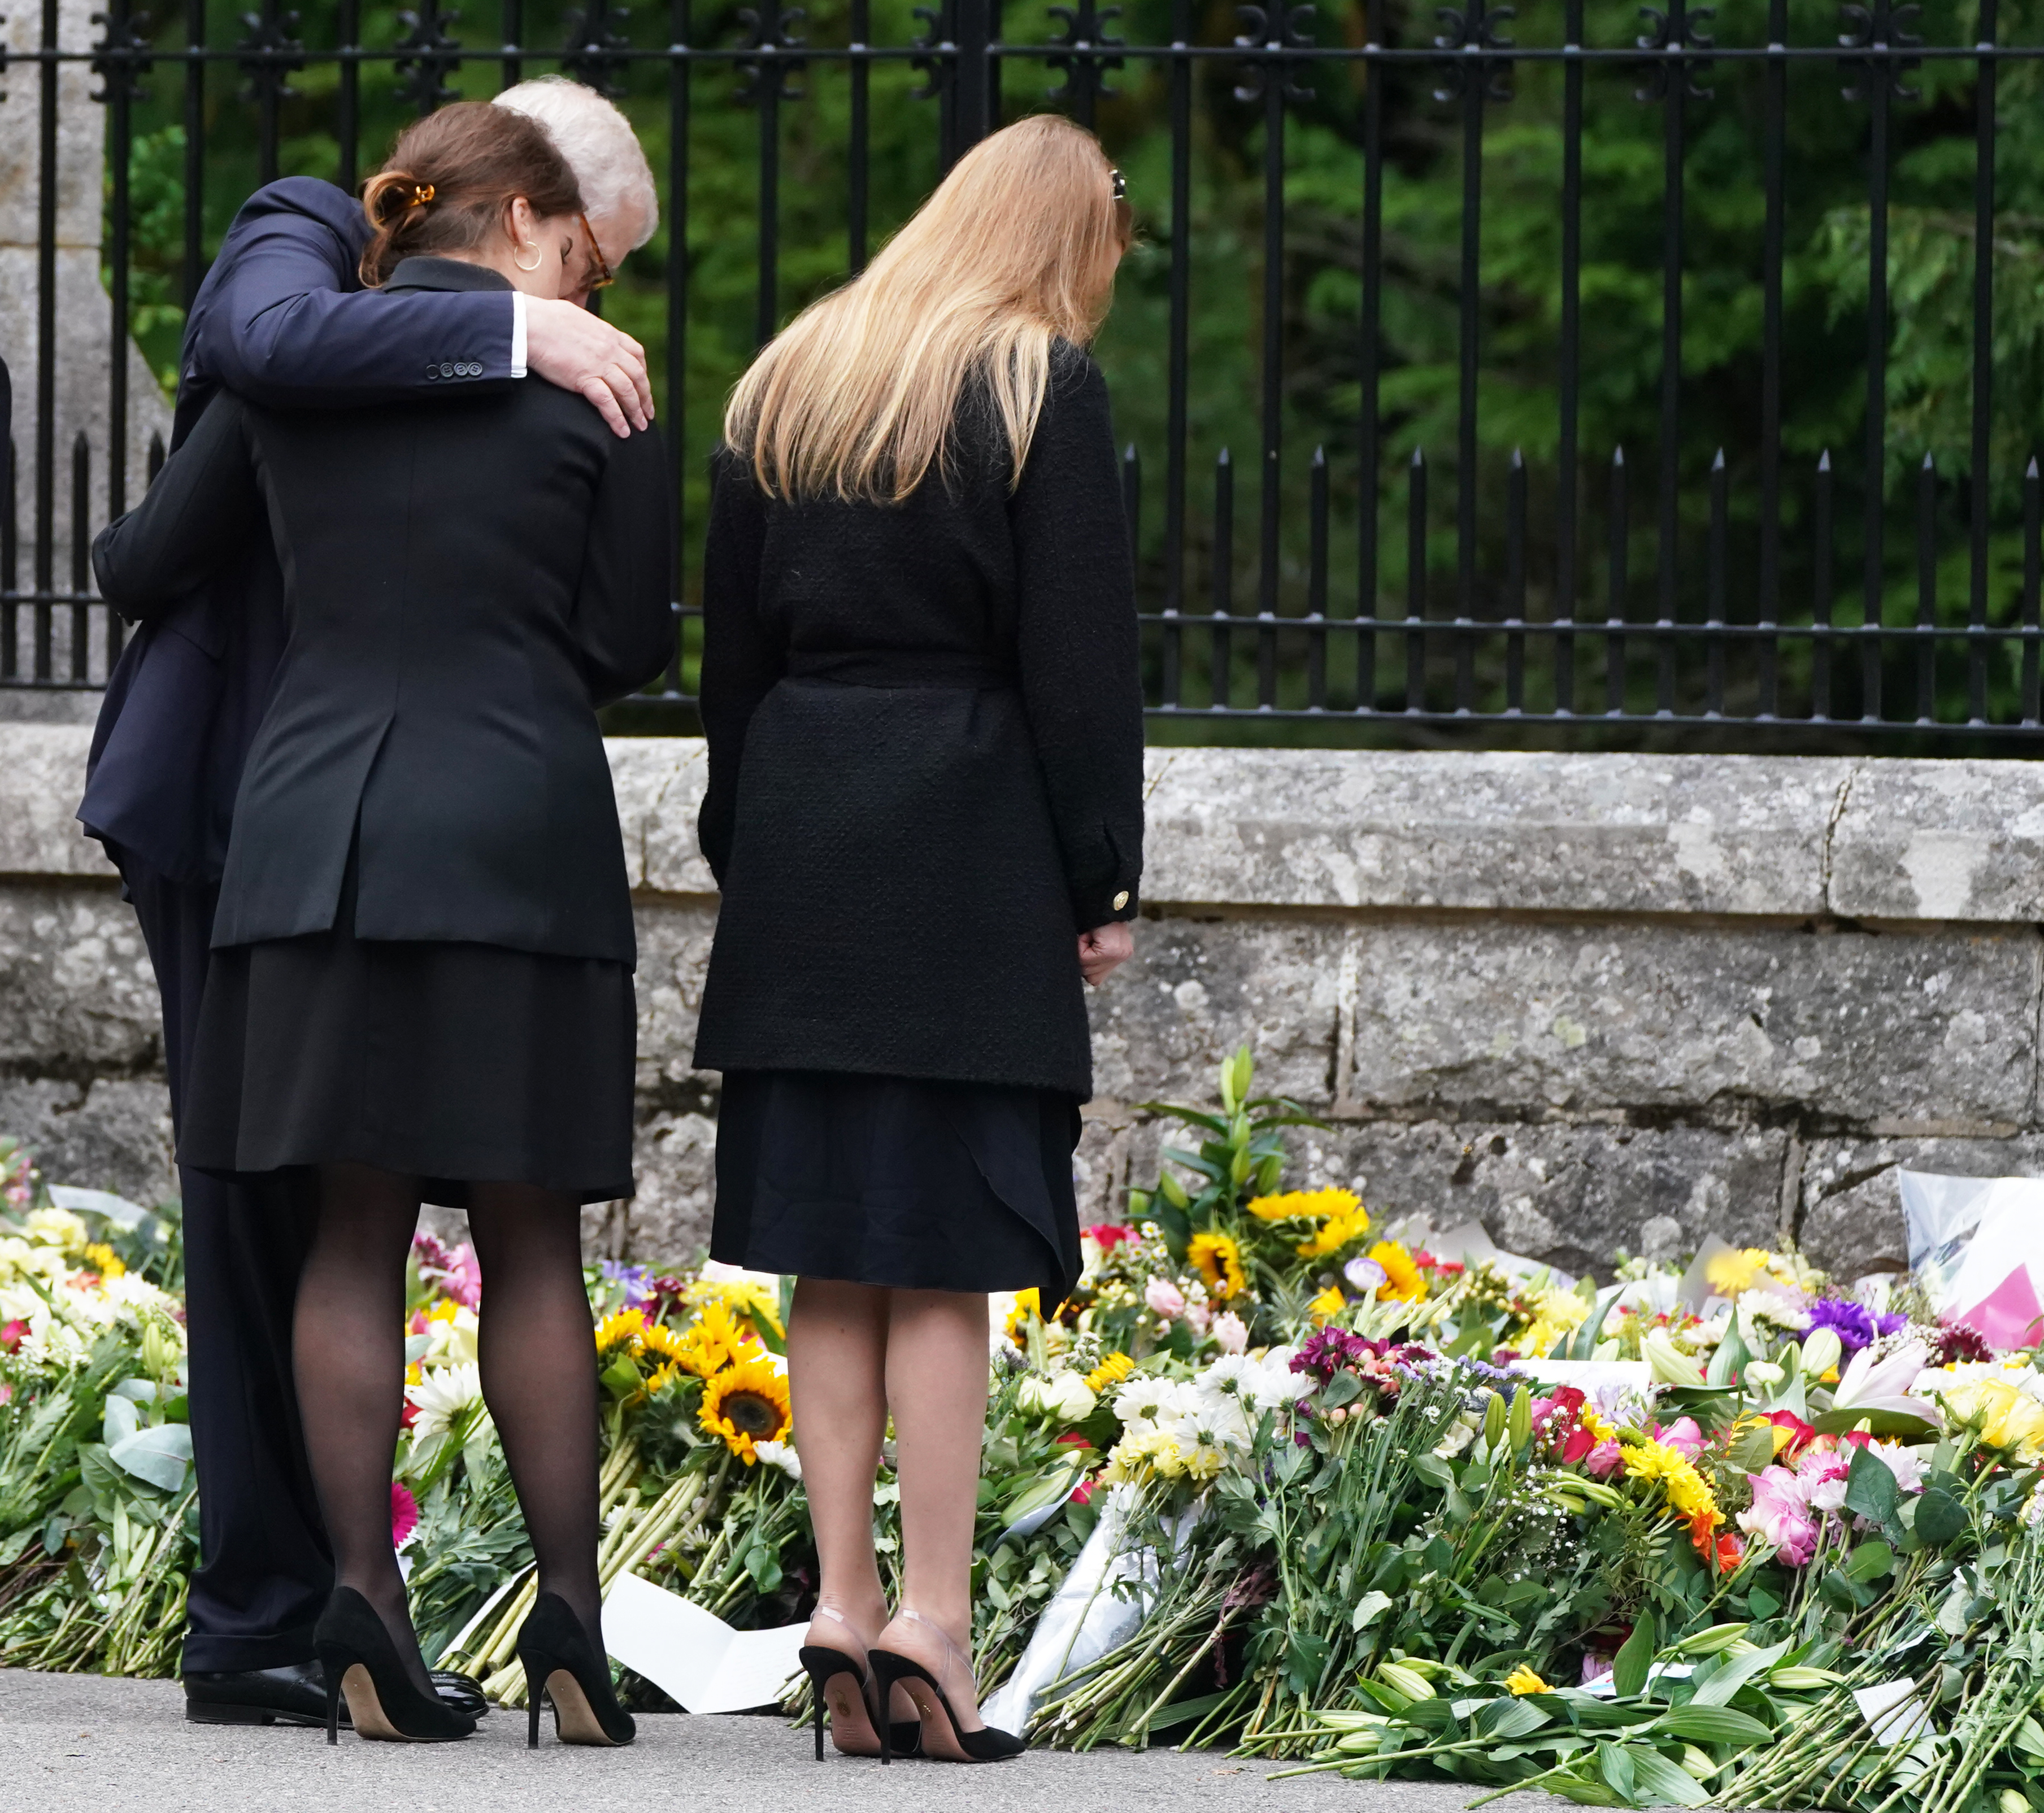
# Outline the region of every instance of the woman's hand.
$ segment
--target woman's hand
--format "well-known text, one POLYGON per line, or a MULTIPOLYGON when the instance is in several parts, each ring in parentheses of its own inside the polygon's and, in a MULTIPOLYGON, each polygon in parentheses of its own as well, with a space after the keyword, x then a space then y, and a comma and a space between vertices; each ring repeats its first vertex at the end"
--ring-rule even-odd
POLYGON ((1134 954, 1132 931, 1128 921, 1114 921, 1078 935, 1078 952, 1082 975, 1086 984, 1097 987, 1113 970, 1134 954))

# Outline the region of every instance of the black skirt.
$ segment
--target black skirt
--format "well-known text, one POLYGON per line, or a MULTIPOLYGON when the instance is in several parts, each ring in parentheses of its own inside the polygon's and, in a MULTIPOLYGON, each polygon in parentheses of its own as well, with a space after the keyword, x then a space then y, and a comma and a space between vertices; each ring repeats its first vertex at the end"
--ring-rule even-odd
POLYGON ((1077 1099, 1055 1090, 833 1072, 727 1071, 718 1119, 713 1258, 759 1271, 898 1288, 979 1292, 1037 1287, 1047 1315, 1066 1297, 1080 1271, 1078 1214, 1071 1159, 1081 1125, 1077 1099))
POLYGON ((199 1016, 178 1154, 180 1163, 208 1171, 244 1175, 335 1162, 355 1162, 421 1179, 426 1202, 465 1208, 469 1182, 516 1182, 563 1192, 585 1203, 631 1196, 636 1010, 632 974, 621 962, 536 954, 478 944, 363 941, 354 935, 355 864, 351 858, 334 927, 326 933, 217 949, 212 953, 199 1016))

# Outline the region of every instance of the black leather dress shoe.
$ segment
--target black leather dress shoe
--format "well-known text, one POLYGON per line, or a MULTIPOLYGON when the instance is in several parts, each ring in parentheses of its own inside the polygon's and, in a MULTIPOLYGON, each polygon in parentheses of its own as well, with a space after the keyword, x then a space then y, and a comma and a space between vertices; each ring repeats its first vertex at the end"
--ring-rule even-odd
MULTIPOLYGON (((326 1720, 323 1674, 317 1662, 309 1662, 266 1669, 224 1672, 186 1672, 183 1676, 188 1722, 240 1725, 292 1725, 323 1727, 326 1720)), ((478 1683, 472 1677, 448 1670, 434 1670, 431 1677, 439 1696, 451 1708, 475 1718, 489 1710, 478 1683)), ((349 1717, 344 1698, 339 1714, 344 1723, 349 1717)))

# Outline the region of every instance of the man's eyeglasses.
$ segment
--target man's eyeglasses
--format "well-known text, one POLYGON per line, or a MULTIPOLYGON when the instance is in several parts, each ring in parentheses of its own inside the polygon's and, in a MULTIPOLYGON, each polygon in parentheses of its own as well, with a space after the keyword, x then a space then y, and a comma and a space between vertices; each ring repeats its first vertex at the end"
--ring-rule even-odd
POLYGON ((592 274, 586 287, 594 292, 610 286, 616 282, 616 275, 605 257, 585 213, 578 213, 578 218, 587 239, 590 263, 592 274))

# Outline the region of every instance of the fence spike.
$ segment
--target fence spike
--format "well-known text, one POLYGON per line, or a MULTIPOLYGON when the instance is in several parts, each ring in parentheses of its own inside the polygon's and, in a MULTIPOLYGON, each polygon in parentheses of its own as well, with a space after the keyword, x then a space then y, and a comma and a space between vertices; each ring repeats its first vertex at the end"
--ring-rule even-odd
POLYGON ((1714 474, 1724 472, 1727 466, 1726 454, 1723 449, 1721 446, 1716 451, 1711 470, 1714 474))

